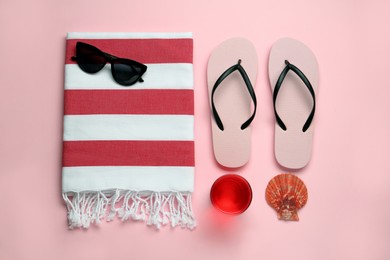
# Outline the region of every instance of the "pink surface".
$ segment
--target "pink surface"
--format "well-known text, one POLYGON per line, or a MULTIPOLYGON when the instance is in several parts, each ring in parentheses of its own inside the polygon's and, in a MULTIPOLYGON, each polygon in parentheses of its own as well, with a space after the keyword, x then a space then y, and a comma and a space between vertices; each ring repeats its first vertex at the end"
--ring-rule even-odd
POLYGON ((233 259, 373 259, 383 260, 390 259, 390 210, 388 206, 390 197, 389 147, 390 143, 390 87, 388 83, 390 48, 389 14, 390 2, 385 0, 371 1, 230 1, 210 1, 181 1, 177 0, 155 1, 62 1, 1 1, 0 6, 0 48, 1 52, 0 77, 0 259, 233 259), (60 183, 63 95, 63 67, 65 56, 65 35, 67 31, 194 31, 194 52, 196 135, 196 178, 194 198, 194 209, 199 226, 193 231, 166 228, 160 231, 145 227, 143 223, 122 223, 118 221, 85 231, 68 231, 66 223, 66 211, 60 195, 60 183), (270 48, 275 41, 284 36, 295 38, 310 46, 319 61, 320 77, 312 158, 309 165, 296 173, 308 186, 309 200, 300 213, 300 222, 278 222, 275 211, 266 204, 264 197, 265 187, 270 179, 284 170, 274 160, 273 147, 274 120, 266 67, 270 48), (226 217, 214 210, 209 201, 209 191, 213 181, 223 174, 232 172, 221 168, 215 162, 212 149, 209 106, 207 97, 206 64, 211 50, 224 40, 234 36, 249 38, 256 46, 259 59, 259 71, 256 88, 259 103, 257 116, 252 125, 252 156, 248 164, 234 173, 241 174, 252 184, 253 200, 248 210, 238 217, 226 217))

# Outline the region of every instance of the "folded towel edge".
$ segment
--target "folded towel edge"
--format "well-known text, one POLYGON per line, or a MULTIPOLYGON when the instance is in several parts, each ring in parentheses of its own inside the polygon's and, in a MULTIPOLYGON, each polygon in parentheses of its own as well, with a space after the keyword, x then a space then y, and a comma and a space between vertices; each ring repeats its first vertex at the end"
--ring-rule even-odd
POLYGON ((192 32, 67 32, 67 39, 177 39, 188 38, 192 40, 193 36, 192 32))

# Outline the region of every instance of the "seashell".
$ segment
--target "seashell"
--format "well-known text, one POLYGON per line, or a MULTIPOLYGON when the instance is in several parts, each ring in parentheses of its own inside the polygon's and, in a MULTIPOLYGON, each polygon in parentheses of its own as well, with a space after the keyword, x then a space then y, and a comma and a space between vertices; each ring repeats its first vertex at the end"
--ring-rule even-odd
POLYGON ((279 220, 292 221, 298 221, 299 219, 297 211, 305 205, 307 201, 308 197, 307 189, 303 181, 296 176, 288 173, 284 173, 276 176, 268 183, 266 190, 266 200, 269 205, 277 211, 278 217, 279 220))

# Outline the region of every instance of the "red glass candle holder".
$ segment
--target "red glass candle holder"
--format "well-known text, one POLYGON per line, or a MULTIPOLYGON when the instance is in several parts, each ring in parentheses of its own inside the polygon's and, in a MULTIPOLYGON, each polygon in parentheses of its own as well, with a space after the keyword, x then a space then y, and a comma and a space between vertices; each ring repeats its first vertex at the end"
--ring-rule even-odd
POLYGON ((213 206, 220 211, 227 214, 233 215, 237 215, 242 213, 248 208, 251 203, 252 199, 252 190, 250 185, 246 179, 241 176, 234 174, 227 174, 217 179, 212 186, 210 193, 210 199, 213 206))

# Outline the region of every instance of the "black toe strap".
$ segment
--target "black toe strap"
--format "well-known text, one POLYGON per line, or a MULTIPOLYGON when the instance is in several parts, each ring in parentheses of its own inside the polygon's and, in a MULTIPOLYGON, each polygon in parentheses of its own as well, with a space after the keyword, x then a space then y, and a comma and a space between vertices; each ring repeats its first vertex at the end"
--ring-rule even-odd
POLYGON ((313 101, 313 107, 311 112, 302 129, 303 132, 307 132, 306 131, 310 126, 312 122, 314 116, 316 104, 315 101, 315 93, 310 82, 309 81, 302 71, 297 68, 297 67, 285 60, 286 67, 284 68, 279 77, 276 83, 273 94, 274 111, 277 123, 285 132, 287 129, 285 125, 279 116, 276 110, 276 100, 281 86, 289 70, 291 70, 296 74, 298 75, 301 80, 302 80, 309 91, 312 97, 313 101))
POLYGON ((217 111, 215 107, 214 100, 214 94, 217 88, 224 79, 232 73, 237 70, 239 71, 244 81, 250 95, 254 104, 254 109, 253 113, 249 119, 241 125, 241 130, 243 130, 249 126, 254 118, 256 113, 257 103, 255 93, 249 78, 246 72, 242 66, 241 65, 241 60, 238 60, 238 63, 230 67, 218 78, 213 87, 212 92, 211 101, 212 105, 212 109, 213 115, 218 126, 221 131, 223 131, 224 127, 217 111))

